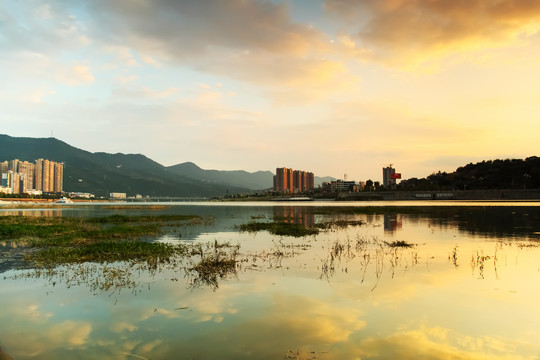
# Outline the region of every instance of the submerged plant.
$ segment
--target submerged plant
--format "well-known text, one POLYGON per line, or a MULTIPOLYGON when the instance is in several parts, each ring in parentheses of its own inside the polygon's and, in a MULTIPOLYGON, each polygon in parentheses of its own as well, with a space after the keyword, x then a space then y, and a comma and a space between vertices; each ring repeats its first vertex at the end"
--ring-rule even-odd
POLYGON ((397 241, 389 242, 384 242, 386 245, 392 248, 400 247, 403 248, 413 247, 415 245, 402 240, 395 240, 397 241))
POLYGON ((302 224, 289 223, 285 222, 274 222, 270 223, 262 222, 252 222, 237 226, 240 231, 252 232, 263 231, 267 231, 270 233, 275 235, 286 236, 300 237, 319 234, 319 229, 311 227, 307 227, 302 224))

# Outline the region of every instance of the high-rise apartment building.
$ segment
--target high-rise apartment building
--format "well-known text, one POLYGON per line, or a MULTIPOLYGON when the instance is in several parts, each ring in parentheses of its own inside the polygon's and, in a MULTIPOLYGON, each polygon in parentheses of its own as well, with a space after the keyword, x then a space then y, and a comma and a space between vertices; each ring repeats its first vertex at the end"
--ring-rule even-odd
POLYGON ((0 162, 0 172, 1 174, 5 173, 9 170, 8 167, 8 163, 9 165, 8 161, 2 161, 4 162, 0 162))
POLYGON ((310 189, 314 189, 315 185, 314 180, 314 173, 310 172, 308 172, 307 175, 307 188, 310 189))
POLYGON ((63 186, 63 163, 54 163, 54 184, 53 191, 58 193, 62 192, 63 186))
POLYGON ((14 160, 9 161, 8 167, 8 171, 10 170, 16 172, 18 171, 18 167, 19 161, 18 159, 14 159, 14 160))
POLYGON ((34 183, 34 187, 36 190, 43 191, 43 184, 42 180, 43 176, 43 164, 44 160, 41 158, 35 161, 34 183))
POLYGON ((276 174, 274 177, 274 191, 281 191, 290 193, 299 192, 304 192, 314 188, 314 174, 310 172, 306 172, 301 170, 295 170, 288 168, 276 168, 276 174))
POLYGON ((274 177, 274 190, 279 191, 292 192, 293 186, 293 169, 282 167, 284 168, 276 168, 276 174, 274 177))
POLYGON ((400 173, 396 173, 394 168, 390 164, 388 167, 384 167, 383 170, 383 184, 386 188, 395 189, 396 187, 396 180, 401 178, 401 174, 400 173))
POLYGON ((22 187, 20 190, 21 193, 24 193, 31 189, 34 189, 34 176, 35 164, 25 161, 19 161, 17 172, 22 174, 22 187))
POLYGON ((48 192, 54 192, 54 185, 55 175, 54 177, 55 169, 55 162, 51 161, 49 161, 49 174, 48 176, 49 188, 48 192))
POLYGON ((63 186, 63 164, 47 160, 49 159, 37 159, 35 166, 35 189, 40 190, 44 192, 62 192, 63 186))
POLYGON ((48 159, 43 161, 42 179, 41 177, 42 185, 42 191, 45 192, 50 192, 50 177, 49 179, 50 163, 48 159))
POLYGON ((20 174, 14 171, 10 170, 9 170, 7 174, 7 187, 11 188, 11 193, 15 194, 19 194, 20 192, 20 188, 21 178, 20 174))
POLYGON ((32 190, 38 190, 44 192, 63 192, 63 163, 59 163, 52 161, 41 159, 36 160, 35 164, 26 161, 14 160, 0 162, 0 171, 2 182, 1 186, 8 189, 12 194, 26 193, 32 190))

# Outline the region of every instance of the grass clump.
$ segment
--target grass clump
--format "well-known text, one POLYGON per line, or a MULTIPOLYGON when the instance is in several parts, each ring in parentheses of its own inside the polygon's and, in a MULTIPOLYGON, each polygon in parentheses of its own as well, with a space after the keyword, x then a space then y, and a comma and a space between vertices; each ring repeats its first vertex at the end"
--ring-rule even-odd
POLYGON ((286 236, 301 237, 311 235, 315 235, 319 233, 319 229, 310 227, 307 227, 302 224, 298 224, 282 222, 264 223, 266 222, 251 222, 249 223, 240 225, 237 227, 240 231, 253 232, 263 231, 267 231, 275 235, 286 236))
POLYGON ((98 218, 40 217, 12 216, 0 217, 0 240, 11 240, 23 245, 40 249, 31 252, 25 257, 26 261, 41 265, 53 265, 89 262, 108 262, 132 260, 143 260, 150 264, 169 260, 171 256, 180 251, 177 246, 158 243, 135 241, 147 236, 156 236, 162 233, 163 221, 199 220, 199 216, 189 215, 133 216, 113 215, 108 217, 98 218))
POLYGON ((395 240, 397 241, 389 242, 385 242, 386 245, 390 247, 395 248, 399 247, 402 248, 407 248, 412 247, 415 245, 411 243, 407 243, 406 241, 402 240, 395 240))
POLYGON ((112 223, 116 224, 138 222, 161 222, 178 221, 182 221, 200 219, 201 217, 197 215, 166 215, 144 216, 131 216, 116 214, 110 216, 90 218, 86 221, 93 223, 112 223))
POLYGON ((359 226, 364 225, 364 221, 350 220, 334 220, 332 221, 317 223, 315 226, 320 229, 326 230, 335 229, 342 229, 346 228, 350 226, 359 226))
POLYGON ((197 272, 197 276, 192 281, 193 286, 207 285, 217 289, 219 284, 219 280, 224 278, 231 274, 235 274, 237 261, 233 258, 225 258, 218 256, 210 256, 204 258, 189 270, 197 272))
POLYGON ((167 262, 169 258, 176 253, 175 246, 169 244, 144 242, 122 241, 103 241, 83 246, 71 247, 52 247, 33 253, 26 255, 26 259, 37 264, 44 265, 71 264, 75 263, 96 262, 100 263, 107 262, 138 260, 143 260, 149 263, 156 263, 167 262))
POLYGON ((219 286, 219 280, 226 278, 229 276, 237 273, 237 269, 239 245, 232 245, 228 243, 219 243, 215 240, 213 244, 207 244, 206 247, 200 246, 193 250, 191 255, 199 255, 200 259, 195 265, 188 269, 192 274, 192 278, 191 283, 193 287, 198 287, 202 285, 212 287, 215 291, 219 286))

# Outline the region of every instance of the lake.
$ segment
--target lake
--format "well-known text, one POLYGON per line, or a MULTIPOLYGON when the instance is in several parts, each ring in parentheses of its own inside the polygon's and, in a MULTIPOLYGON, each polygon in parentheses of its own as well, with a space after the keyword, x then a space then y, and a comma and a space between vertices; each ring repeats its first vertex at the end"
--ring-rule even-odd
MULTIPOLYGON (((200 215, 202 220, 175 226, 166 226, 158 237, 144 237, 143 241, 195 246, 197 254, 154 267, 131 262, 71 264, 47 270, 20 269, 20 262, 5 261, 0 269, 0 359, 261 359, 540 359, 540 202, 426 202, 393 202, 217 203, 101 204, 22 208, 0 205, 0 216, 87 218, 111 215, 200 215), (275 222, 319 229, 317 234, 298 236, 280 235, 269 230, 242 231, 242 224, 275 222), (198 266, 200 260, 210 255, 236 260, 234 268, 206 274, 198 266)), ((0 252, 5 260, 23 250, 15 241, 0 241, 0 252)))

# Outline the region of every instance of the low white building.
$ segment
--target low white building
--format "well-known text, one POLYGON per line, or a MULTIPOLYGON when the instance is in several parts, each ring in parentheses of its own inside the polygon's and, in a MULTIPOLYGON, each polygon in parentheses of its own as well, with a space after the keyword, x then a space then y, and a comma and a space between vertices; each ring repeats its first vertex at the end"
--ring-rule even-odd
POLYGON ((126 193, 122 193, 112 192, 114 193, 110 193, 110 198, 117 199, 126 199, 127 197, 126 193))

